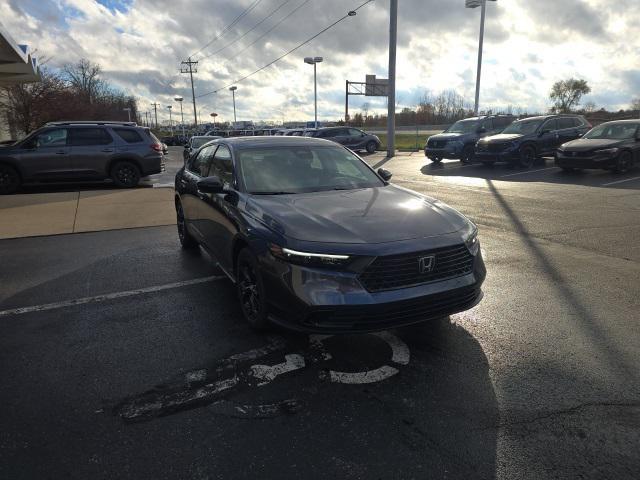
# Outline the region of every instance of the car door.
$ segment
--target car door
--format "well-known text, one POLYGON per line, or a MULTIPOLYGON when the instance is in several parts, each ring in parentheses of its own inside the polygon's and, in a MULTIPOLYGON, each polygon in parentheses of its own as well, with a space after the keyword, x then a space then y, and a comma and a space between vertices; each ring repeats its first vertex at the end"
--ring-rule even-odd
POLYGON ((74 178, 104 178, 108 175, 107 171, 107 167, 116 149, 114 139, 104 128, 96 127, 74 127, 69 129, 70 149, 69 157, 71 172, 74 178))
POLYGON ((558 141, 556 145, 556 148, 565 143, 576 139, 580 137, 580 134, 576 123, 577 119, 570 117, 561 117, 557 120, 558 122, 558 141))
POLYGON ((332 131, 330 140, 343 145, 348 146, 349 137, 349 133, 347 128, 339 128, 332 131))
POLYGON ((348 128, 348 137, 347 141, 345 145, 351 149, 355 149, 364 148, 364 143, 365 136, 364 132, 354 128, 348 128))
POLYGON ((237 206, 238 196, 236 192, 237 184, 235 177, 233 160, 231 152, 228 146, 223 144, 219 146, 214 155, 208 176, 217 176, 225 186, 225 192, 214 194, 204 194, 203 201, 203 233, 205 237, 205 244, 211 251, 225 271, 233 272, 232 257, 232 250, 233 240, 238 232, 237 213, 237 206))
POLYGON ((541 127, 539 141, 538 140, 539 152, 544 155, 554 153, 559 145, 559 138, 557 124, 557 118, 547 120, 541 127))
POLYGON ((69 154, 70 148, 68 144, 68 128, 51 128, 43 131, 30 139, 22 145, 21 152, 17 155, 21 171, 24 178, 39 180, 63 180, 69 178, 70 174, 69 154))
POLYGON ((203 148, 196 153, 188 162, 178 180, 182 206, 185 219, 191 228, 190 229, 200 242, 205 242, 203 220, 203 213, 206 209, 201 205, 206 198, 206 195, 198 190, 197 186, 197 182, 208 176, 211 162, 216 147, 215 145, 203 148))

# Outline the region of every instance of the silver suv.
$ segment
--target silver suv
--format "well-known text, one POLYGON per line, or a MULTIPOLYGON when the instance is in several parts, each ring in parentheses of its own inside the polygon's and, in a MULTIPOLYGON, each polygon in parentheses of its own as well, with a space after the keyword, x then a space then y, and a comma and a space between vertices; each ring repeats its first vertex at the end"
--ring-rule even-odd
POLYGON ((119 187, 130 188, 137 185, 141 177, 162 172, 164 167, 161 143, 148 128, 141 127, 131 122, 52 122, 37 130, 23 140, 11 145, 0 147, 0 194, 9 194, 15 192, 22 184, 40 182, 90 181, 110 179, 119 187))

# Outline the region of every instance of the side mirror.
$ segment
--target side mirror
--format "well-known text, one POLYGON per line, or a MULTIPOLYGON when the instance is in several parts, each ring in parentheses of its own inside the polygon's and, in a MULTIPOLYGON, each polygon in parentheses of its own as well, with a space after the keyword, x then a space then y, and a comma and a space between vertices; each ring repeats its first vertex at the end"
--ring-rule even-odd
POLYGON ((485 133, 487 132, 486 128, 482 127, 481 127, 477 129, 477 133, 481 133, 479 134, 485 133))
POLYGON ((389 171, 385 169, 381 168, 380 167, 377 171, 378 175, 385 181, 389 181, 391 179, 392 175, 393 174, 389 171))
POLYGON ((187 143, 185 144, 184 145, 184 149, 188 149, 189 148, 189 144, 187 143))
POLYGON ((361 134, 361 137, 365 137, 366 135, 363 131, 361 134))
POLYGON ((216 176, 211 176, 203 179, 197 182, 197 187, 198 191, 205 193, 209 193, 213 194, 218 193, 222 193, 224 188, 223 184, 220 179, 216 176))

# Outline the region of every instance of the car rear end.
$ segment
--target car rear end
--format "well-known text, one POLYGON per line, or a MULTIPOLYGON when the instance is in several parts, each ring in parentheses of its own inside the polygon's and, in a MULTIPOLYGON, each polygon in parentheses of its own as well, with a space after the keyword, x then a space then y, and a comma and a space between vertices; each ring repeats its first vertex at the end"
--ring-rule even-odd
POLYGON ((162 143, 153 133, 148 127, 122 127, 111 127, 119 140, 117 148, 118 159, 128 159, 134 161, 140 169, 141 176, 145 176, 160 173, 165 170, 163 148, 162 143))

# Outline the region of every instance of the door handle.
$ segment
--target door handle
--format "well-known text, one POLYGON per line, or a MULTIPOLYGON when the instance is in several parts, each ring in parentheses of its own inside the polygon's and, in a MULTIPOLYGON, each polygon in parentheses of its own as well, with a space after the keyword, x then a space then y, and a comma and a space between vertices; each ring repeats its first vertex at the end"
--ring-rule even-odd
POLYGON ((107 148, 108 149, 102 149, 101 151, 106 153, 110 153, 114 151, 115 150, 111 149, 107 148))
POLYGON ((66 154, 66 151, 56 151, 58 152, 54 152, 58 155, 62 155, 66 154))

